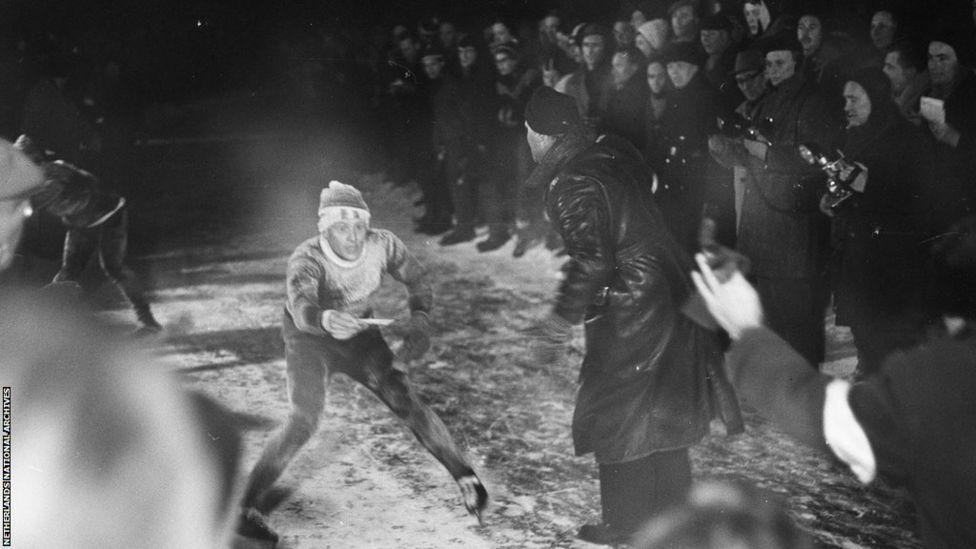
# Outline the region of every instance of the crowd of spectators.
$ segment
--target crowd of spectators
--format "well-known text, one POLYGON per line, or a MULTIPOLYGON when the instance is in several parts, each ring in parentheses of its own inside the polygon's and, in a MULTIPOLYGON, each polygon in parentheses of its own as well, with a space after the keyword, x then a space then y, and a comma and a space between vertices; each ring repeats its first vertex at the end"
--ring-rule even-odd
POLYGON ((971 38, 976 14, 947 5, 919 10, 893 4, 834 6, 828 3, 716 2, 650 0, 611 7, 603 17, 578 22, 554 10, 528 22, 489 18, 465 27, 434 17, 392 29, 387 59, 380 69, 377 100, 388 107, 393 180, 419 183, 427 213, 418 220, 417 231, 443 235, 442 246, 474 241, 482 224, 489 236, 476 244, 481 251, 494 251, 515 235, 514 256, 539 243, 559 248, 541 215, 541 197, 523 183, 533 164, 525 145, 522 109, 534 88, 546 85, 573 98, 584 121, 599 133, 622 136, 641 153, 656 177, 647 182, 674 238, 691 254, 708 244, 734 247, 750 259, 750 275, 763 299, 769 324, 814 365, 824 359, 824 317, 832 300, 839 324, 852 327, 859 354, 859 375, 873 371, 888 352, 916 343, 932 317, 926 306, 939 291, 926 283, 930 247, 950 225, 976 209, 976 189, 971 181, 976 123, 976 81, 971 38), (797 149, 802 144, 823 152, 826 164, 805 161, 797 149), (839 202, 834 188, 847 189, 854 188, 839 202))

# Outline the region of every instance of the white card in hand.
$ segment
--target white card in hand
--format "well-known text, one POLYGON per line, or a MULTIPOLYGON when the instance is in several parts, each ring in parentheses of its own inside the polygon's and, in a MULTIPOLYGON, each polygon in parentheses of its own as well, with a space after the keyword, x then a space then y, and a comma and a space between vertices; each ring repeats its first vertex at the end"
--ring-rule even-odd
POLYGON ((369 318, 359 319, 362 323, 370 325, 382 326, 386 326, 390 325, 396 321, 393 319, 383 319, 369 318))
POLYGON ((944 101, 930 97, 924 96, 920 98, 920 115, 926 120, 940 125, 945 124, 945 116, 944 101))

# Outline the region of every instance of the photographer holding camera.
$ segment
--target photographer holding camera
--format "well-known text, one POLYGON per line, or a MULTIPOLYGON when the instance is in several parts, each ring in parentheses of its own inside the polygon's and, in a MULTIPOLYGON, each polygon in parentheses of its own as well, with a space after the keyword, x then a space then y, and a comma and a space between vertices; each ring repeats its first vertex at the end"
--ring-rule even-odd
POLYGON ((855 179, 847 168, 837 175, 848 182, 852 195, 831 209, 828 205, 830 194, 825 192, 820 208, 833 218, 834 261, 832 286, 838 322, 850 326, 858 352, 858 377, 877 372, 884 358, 893 350, 913 346, 922 332, 924 318, 920 292, 925 282, 923 191, 932 183, 933 152, 920 130, 899 115, 890 93, 890 81, 881 70, 873 67, 859 71, 847 80, 843 92, 847 125, 843 150, 847 158, 843 163, 861 168, 861 175, 855 179))

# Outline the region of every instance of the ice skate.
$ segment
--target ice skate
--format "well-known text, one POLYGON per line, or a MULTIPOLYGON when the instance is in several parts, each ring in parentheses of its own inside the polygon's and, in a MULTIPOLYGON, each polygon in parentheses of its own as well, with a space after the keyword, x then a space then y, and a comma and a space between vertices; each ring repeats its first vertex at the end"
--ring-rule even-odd
POLYGON ((479 523, 483 525, 483 512, 487 506, 488 498, 487 492, 477 475, 472 473, 458 478, 456 481, 461 491, 465 506, 468 512, 473 515, 478 519, 479 523))

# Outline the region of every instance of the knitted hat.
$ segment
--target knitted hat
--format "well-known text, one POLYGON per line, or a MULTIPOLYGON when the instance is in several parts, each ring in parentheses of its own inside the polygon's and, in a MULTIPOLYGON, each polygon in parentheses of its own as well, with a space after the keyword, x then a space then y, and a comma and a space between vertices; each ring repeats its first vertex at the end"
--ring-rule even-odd
POLYGON ((682 61, 699 66, 703 65, 705 61, 705 54, 699 42, 676 42, 668 46, 665 50, 663 56, 666 63, 682 61))
POLYGON ((8 200, 26 198, 43 185, 44 179, 41 169, 30 160, 25 153, 5 140, 0 139, 0 200, 8 200))
POLYGON ((538 133, 546 135, 561 135, 581 123, 580 115, 575 101, 571 96, 557 92, 545 85, 536 89, 526 107, 525 112, 525 119, 530 128, 538 133))
POLYGON ((667 39, 667 34, 670 28, 669 24, 664 19, 650 20, 642 24, 637 28, 637 32, 645 38, 649 44, 664 44, 667 39))
POLYGON ((318 214, 320 218, 320 227, 326 227, 338 221, 364 219, 368 224, 371 214, 359 190, 352 186, 333 180, 327 188, 322 189, 318 214))

